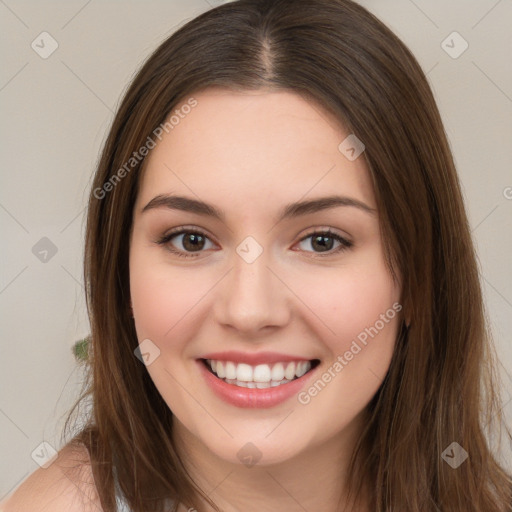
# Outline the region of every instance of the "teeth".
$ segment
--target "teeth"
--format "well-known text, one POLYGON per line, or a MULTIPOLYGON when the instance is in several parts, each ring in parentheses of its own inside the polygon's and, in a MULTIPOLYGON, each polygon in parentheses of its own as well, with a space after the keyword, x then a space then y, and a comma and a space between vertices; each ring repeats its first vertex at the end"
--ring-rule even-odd
POLYGON ((300 361, 298 365, 296 371, 296 376, 299 377, 303 376, 305 373, 311 369, 311 362, 309 361, 300 361))
POLYGON ((239 381, 235 379, 224 379, 226 383, 238 386, 239 387, 253 388, 262 389, 272 387, 276 387, 287 383, 291 381, 284 379, 281 381, 272 381, 268 383, 248 382, 239 381))
POLYGON ((219 378, 224 378, 226 377, 224 363, 220 361, 217 361, 216 369, 216 373, 219 378))
POLYGON ((262 389, 270 387, 275 387, 301 377, 311 369, 311 361, 304 361, 283 363, 279 362, 273 365, 261 364, 254 366, 243 363, 236 364, 230 361, 219 361, 207 359, 206 362, 212 370, 219 378, 223 379, 228 383, 241 387, 262 389))
POLYGON ((283 379, 284 377, 285 372, 284 371, 284 367, 282 363, 278 363, 273 366, 271 374, 271 380, 274 381, 279 381, 283 379))
POLYGON ((289 380, 292 380, 295 376, 295 371, 296 367, 295 363, 291 362, 286 366, 285 373, 285 378, 289 380))
POLYGON ((269 365, 264 364, 260 364, 254 368, 253 376, 253 380, 256 382, 263 383, 269 383, 271 380, 271 370, 269 366, 269 365))
MULTIPOLYGON (((229 379, 236 379, 237 377, 237 372, 236 365, 232 362, 226 362, 225 367, 226 378, 229 379)), ((213 366, 212 369, 213 371, 213 366)))
POLYGON ((253 368, 249 365, 241 363, 237 365, 236 372, 236 376, 237 380, 245 382, 248 382, 253 380, 253 368))

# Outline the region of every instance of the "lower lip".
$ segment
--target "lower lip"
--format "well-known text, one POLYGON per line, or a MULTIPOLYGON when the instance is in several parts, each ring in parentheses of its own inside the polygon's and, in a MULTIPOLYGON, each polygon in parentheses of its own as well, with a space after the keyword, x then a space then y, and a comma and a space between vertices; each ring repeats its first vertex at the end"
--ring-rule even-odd
POLYGON ((288 383, 277 386, 262 389, 254 388, 245 388, 227 383, 217 377, 205 367, 205 363, 201 360, 197 360, 200 370, 206 382, 216 395, 228 403, 237 407, 246 408, 270 408, 284 402, 293 396, 297 395, 307 380, 314 373, 315 369, 311 370, 301 377, 294 380, 288 383))

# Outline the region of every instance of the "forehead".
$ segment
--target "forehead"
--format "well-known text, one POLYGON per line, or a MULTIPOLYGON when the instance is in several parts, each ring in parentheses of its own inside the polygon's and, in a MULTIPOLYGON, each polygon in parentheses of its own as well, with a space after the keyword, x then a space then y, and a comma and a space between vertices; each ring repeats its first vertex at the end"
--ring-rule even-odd
POLYGON ((297 201, 305 196, 315 197, 336 194, 349 195, 374 207, 373 189, 363 154, 352 162, 337 148, 349 134, 340 122, 330 113, 317 104, 289 91, 269 92, 265 91, 235 92, 222 89, 209 89, 190 96, 196 102, 193 108, 183 108, 189 97, 173 109, 173 125, 146 157, 137 205, 145 204, 158 194, 178 193, 205 199, 229 212, 231 204, 233 211, 271 209, 273 204, 297 201))

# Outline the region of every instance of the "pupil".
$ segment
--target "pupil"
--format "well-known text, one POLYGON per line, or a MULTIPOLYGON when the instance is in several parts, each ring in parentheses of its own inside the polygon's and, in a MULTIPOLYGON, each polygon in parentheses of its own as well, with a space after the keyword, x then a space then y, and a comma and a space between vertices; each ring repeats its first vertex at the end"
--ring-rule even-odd
POLYGON ((192 233, 188 233, 190 234, 184 236, 183 240, 183 244, 186 249, 189 250, 195 250, 203 248, 200 242, 198 246, 198 241, 203 243, 204 245, 204 238, 200 235, 199 235, 192 233), (186 242, 188 241, 193 241, 190 245, 186 242), (189 245, 188 247, 186 246, 189 245))
POLYGON ((321 235, 317 235, 319 236, 314 237, 312 242, 313 244, 318 243, 321 250, 328 250, 332 249, 332 245, 333 241, 332 237, 321 235), (325 240, 327 239, 331 241, 330 245, 328 242, 326 245, 325 240))

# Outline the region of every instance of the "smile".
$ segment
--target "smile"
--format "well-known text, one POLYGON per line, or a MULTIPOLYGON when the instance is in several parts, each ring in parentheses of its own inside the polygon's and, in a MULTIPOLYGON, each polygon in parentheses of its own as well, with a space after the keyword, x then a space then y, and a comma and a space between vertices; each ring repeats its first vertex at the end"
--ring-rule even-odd
POLYGON ((253 356, 239 353, 235 358, 233 354, 224 353, 221 357, 214 358, 213 354, 209 357, 196 360, 200 372, 208 388, 221 400, 233 406, 241 408, 270 408, 286 401, 297 395, 306 384, 306 380, 311 378, 321 361, 317 359, 310 360, 279 356, 278 354, 253 356))
POLYGON ((237 363, 230 361, 224 361, 209 359, 204 360, 208 369, 220 379, 229 384, 245 388, 262 389, 284 385, 304 375, 319 363, 317 360, 309 361, 301 361, 279 362, 271 364, 265 364, 251 365, 244 363, 237 363))

